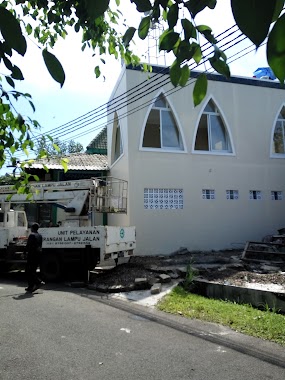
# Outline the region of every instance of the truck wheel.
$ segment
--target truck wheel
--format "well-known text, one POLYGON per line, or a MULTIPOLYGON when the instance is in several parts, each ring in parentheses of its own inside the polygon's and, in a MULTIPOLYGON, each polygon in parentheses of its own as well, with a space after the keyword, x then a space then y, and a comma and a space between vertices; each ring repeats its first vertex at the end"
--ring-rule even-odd
POLYGON ((44 280, 49 281, 55 281, 59 279, 61 275, 61 270, 60 261, 58 256, 53 254, 45 254, 42 256, 40 268, 41 274, 44 280))

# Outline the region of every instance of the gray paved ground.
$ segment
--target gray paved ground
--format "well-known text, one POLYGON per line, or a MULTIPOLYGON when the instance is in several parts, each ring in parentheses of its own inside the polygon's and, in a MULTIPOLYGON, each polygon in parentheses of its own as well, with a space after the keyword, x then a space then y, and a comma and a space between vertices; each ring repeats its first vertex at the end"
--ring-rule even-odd
POLYGON ((102 380, 173 379, 225 380, 250 379, 255 380, 266 379, 283 380, 285 373, 285 359, 284 348, 270 343, 247 337, 216 325, 187 320, 175 317, 126 301, 110 299, 106 296, 100 296, 86 289, 69 289, 62 286, 48 286, 33 297, 24 294, 24 284, 0 280, 0 380, 17 380, 46 379, 63 380, 98 379, 102 380))

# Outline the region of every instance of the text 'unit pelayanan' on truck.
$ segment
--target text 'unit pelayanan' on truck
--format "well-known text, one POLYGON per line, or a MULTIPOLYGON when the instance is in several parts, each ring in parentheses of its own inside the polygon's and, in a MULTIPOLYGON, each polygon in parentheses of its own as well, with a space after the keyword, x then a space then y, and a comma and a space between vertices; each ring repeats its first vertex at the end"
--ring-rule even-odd
POLYGON ((106 224, 107 213, 127 213, 127 182, 113 177, 101 177, 88 179, 54 182, 32 182, 30 186, 31 198, 27 199, 27 194, 19 194, 9 185, 0 186, 0 200, 1 204, 0 217, 0 269, 8 268, 12 264, 21 264, 25 262, 23 255, 25 244, 30 231, 28 225, 37 221, 40 225, 40 232, 43 237, 43 244, 41 268, 42 275, 48 280, 57 279, 61 274, 74 271, 86 273, 100 263, 112 259, 117 263, 119 258, 128 258, 132 255, 136 244, 135 239, 135 226, 117 226, 99 225, 106 224), (28 207, 40 207, 44 204, 49 204, 56 212, 56 227, 43 227, 43 220, 29 220, 28 207))

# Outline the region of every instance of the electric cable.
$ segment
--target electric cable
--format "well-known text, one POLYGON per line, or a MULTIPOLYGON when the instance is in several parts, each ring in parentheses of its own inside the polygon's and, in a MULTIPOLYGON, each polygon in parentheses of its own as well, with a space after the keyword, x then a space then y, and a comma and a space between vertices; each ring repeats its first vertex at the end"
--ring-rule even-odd
MULTIPOLYGON (((135 108, 130 111, 128 111, 118 117, 118 120, 120 120, 131 115, 132 114, 144 108, 146 108, 153 104, 156 99, 152 99, 149 101, 147 101, 139 106, 135 108)), ((77 138, 85 136, 85 135, 90 133, 95 130, 100 129, 105 126, 109 125, 113 123, 113 119, 109 122, 105 122, 99 125, 94 128, 88 130, 77 135, 73 136, 73 138, 77 138)), ((167 97, 169 95, 176 92, 181 90, 191 84, 197 79, 195 78, 191 78, 186 86, 173 88, 163 93, 163 95, 167 97)), ((212 71, 206 70, 208 73, 212 73, 216 70, 212 69, 210 70, 212 71)), ((251 51, 247 53, 248 55, 251 51)), ((230 56, 229 59, 231 58, 230 56)), ((91 121, 90 124, 92 123, 91 121)))
MULTIPOLYGON (((81 137, 85 135, 100 129, 105 125, 106 125, 106 121, 100 125, 87 130, 87 131, 79 133, 79 134, 72 137, 72 138, 76 138, 81 137)), ((237 41, 226 49, 223 50, 226 50, 236 45, 245 39, 247 38, 241 34, 239 36, 234 39, 236 39, 242 36, 243 36, 241 40, 237 41)), ((100 118, 99 118, 95 120, 93 119, 87 123, 84 124, 84 128, 85 127, 96 121, 100 120, 100 118)), ((207 62, 207 61, 204 56, 204 60, 201 63, 196 66, 198 66, 207 62)), ((159 86, 161 89, 161 84, 159 83, 152 92, 156 90, 159 86)), ((172 89, 173 92, 176 92, 178 90, 183 89, 179 87, 178 89, 172 89)), ((232 40, 225 43, 221 46, 225 46, 229 44, 232 40)), ((135 99, 128 103, 128 105, 138 100, 139 99, 135 99)), ((249 47, 246 48, 234 55, 239 54, 243 51, 249 48, 249 47)), ((136 109, 141 109, 144 107, 146 107, 145 102, 142 108, 142 106, 136 109)), ((125 117, 128 115, 126 114, 121 116, 120 117, 120 118, 125 117)), ((152 103, 154 101, 152 100, 151 102, 147 104, 147 106, 152 103)), ((160 71, 164 71, 168 68, 164 68, 160 71)), ((133 108, 132 113, 137 111, 133 108)), ((119 110, 124 107, 121 107, 116 110, 119 110)), ((160 74, 156 73, 155 76, 159 75, 160 74)), ((140 86, 138 85, 137 84, 136 88, 140 86)), ((193 66, 196 63, 192 63, 193 66)), ((170 82, 168 79, 168 83, 170 82)), ((129 90, 130 91, 133 89, 129 90)))
MULTIPOLYGON (((130 111, 125 112, 124 114, 117 118, 120 120, 142 109, 147 107, 154 102, 154 99, 150 99, 152 100, 146 102, 135 108, 130 111)), ((97 126, 80 133, 72 137, 73 138, 77 138, 82 137, 97 130, 102 129, 103 126, 109 125, 113 123, 113 120, 107 123, 105 122, 97 126)), ((171 94, 183 89, 184 87, 180 87, 176 88, 173 88, 170 90, 164 93, 166 97, 171 94)), ((231 46, 227 47, 225 50, 229 49, 243 41, 243 40, 247 38, 243 36, 243 38, 239 41, 234 42, 231 46)), ((245 48, 238 52, 233 55, 234 56, 241 53, 242 52, 253 46, 253 45, 250 46, 245 48)), ((185 87, 193 83, 196 79, 194 78, 190 78, 188 83, 185 87)), ((205 58, 204 61, 199 64, 199 65, 203 64, 208 61, 205 58)), ((88 126, 94 122, 93 120, 84 126, 88 126)), ((131 102, 127 104, 133 103, 138 100, 136 99, 131 102)), ((117 111, 125 107, 121 106, 117 111)), ((250 53, 252 50, 251 51, 244 54, 243 56, 250 53)), ((211 70, 212 73, 216 70, 211 70)), ((196 65, 193 62, 192 65, 196 65)), ((209 72, 209 69, 205 71, 209 72)), ((67 141, 69 140, 65 140, 63 141, 67 141)), ((238 59, 237 57, 235 60, 238 59)), ((161 86, 158 87, 161 88, 161 86)))
MULTIPOLYGON (((118 108, 118 105, 116 108, 113 104, 112 107, 108 107, 107 111, 105 110, 97 115, 95 119, 94 120, 94 115, 92 115, 92 119, 86 120, 75 126, 74 125, 70 125, 67 129, 64 130, 64 133, 57 130, 57 131, 58 132, 51 136, 54 138, 60 138, 72 129, 72 132, 74 132, 74 128, 79 128, 83 126, 84 127, 90 124, 90 122, 95 122, 107 116, 109 113, 118 108)), ((161 79, 161 77, 160 77, 155 80, 162 79, 158 82, 154 86, 151 80, 149 81, 144 81, 148 83, 143 83, 143 87, 149 86, 148 92, 146 93, 145 91, 141 92, 137 92, 135 96, 136 100, 140 99, 143 96, 150 93, 150 90, 155 91, 164 84, 169 83, 170 81, 168 75, 167 78, 161 79), (148 85, 152 84, 152 86, 151 87, 148 85)), ((129 104, 129 99, 127 98, 128 99, 124 102, 120 103, 119 106, 124 106, 126 103, 129 104)), ((211 53, 209 53, 205 56, 204 55, 204 60, 201 64, 205 63, 205 57, 208 57, 211 53)), ((231 42, 229 41, 223 45, 221 46, 226 46, 226 45, 231 42)), ((242 36, 242 34, 238 35, 236 39, 242 36)), ((168 68, 163 68, 164 73, 168 68)), ((195 64, 195 63, 191 64, 194 68, 195 64)), ((156 73, 155 76, 159 75, 159 73, 156 73)), ((135 86, 136 88, 139 86, 135 86)), ((199 66, 200 64, 196 65, 199 66)), ((124 95, 126 98, 125 94, 124 95)))
MULTIPOLYGON (((162 87, 164 85, 171 83, 169 76, 167 79, 163 79, 162 81, 157 83, 156 85, 151 87, 148 91, 141 94, 141 93, 137 96, 128 100, 127 104, 120 104, 119 107, 113 107, 109 109, 107 113, 102 116, 100 115, 96 117, 98 118, 93 118, 90 120, 84 122, 83 127, 85 127, 100 120, 104 117, 104 118, 111 114, 115 111, 118 111, 127 106, 129 106, 135 102, 148 95, 156 91, 162 87)), ((204 64, 207 63, 207 56, 205 56, 203 61, 197 65, 194 63, 191 64, 191 68, 195 66, 195 67, 199 67, 199 66, 204 64)), ((243 35, 239 35, 243 37, 242 38, 234 44, 232 44, 229 48, 230 48, 236 45, 246 39, 243 35)), ((75 132, 74 128, 71 132, 75 132)), ((63 136, 61 135, 57 135, 57 137, 63 136)), ((227 48, 223 50, 227 50, 228 48, 227 48)), ((77 126, 80 127, 81 125, 77 126)), ((72 137, 75 138, 75 136, 72 137)))
MULTIPOLYGON (((124 93, 116 97, 104 104, 99 106, 93 110, 89 112, 58 127, 45 132, 45 134, 48 134, 55 138, 59 133, 65 127, 73 125, 78 126, 75 124, 81 123, 80 126, 82 125, 82 121, 87 118, 94 117, 94 114, 101 113, 106 113, 105 108, 107 107, 113 106, 122 100, 122 98, 129 98, 130 95, 134 93, 138 96, 138 89, 142 89, 148 86, 161 78, 160 74, 164 73, 167 74, 169 67, 163 67, 160 71, 153 75, 150 81, 145 81, 145 83, 141 83, 135 86, 124 93), (51 133, 55 130, 56 136, 51 133)), ((229 28, 223 32, 219 34, 216 38, 223 35, 235 27, 237 25, 234 25, 229 28)), ((218 42, 228 37, 239 30, 230 33, 218 42)), ((213 46, 207 41, 203 46, 210 45, 206 50, 213 46)))

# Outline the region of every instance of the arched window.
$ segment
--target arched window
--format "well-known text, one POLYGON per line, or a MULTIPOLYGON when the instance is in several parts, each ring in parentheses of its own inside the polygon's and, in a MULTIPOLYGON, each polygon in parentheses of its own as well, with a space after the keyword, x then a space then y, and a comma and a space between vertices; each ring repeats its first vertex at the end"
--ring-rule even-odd
POLYGON ((273 154, 285 154, 285 107, 283 107, 279 114, 276 122, 274 131, 273 138, 272 150, 273 154))
POLYGON ((207 104, 204 110, 200 119, 196 135, 194 151, 198 151, 221 152, 232 153, 232 149, 231 144, 227 130, 218 109, 212 99, 207 104))
POLYGON ((163 94, 160 94, 157 98, 152 107, 148 116, 144 131, 142 146, 144 148, 152 148, 172 150, 183 150, 182 138, 177 125, 176 121, 168 103, 163 94))
POLYGON ((118 118, 117 113, 115 113, 113 128, 113 134, 112 147, 113 145, 112 152, 113 152, 112 157, 112 163, 116 161, 123 153, 123 146, 122 141, 121 130, 118 118))

